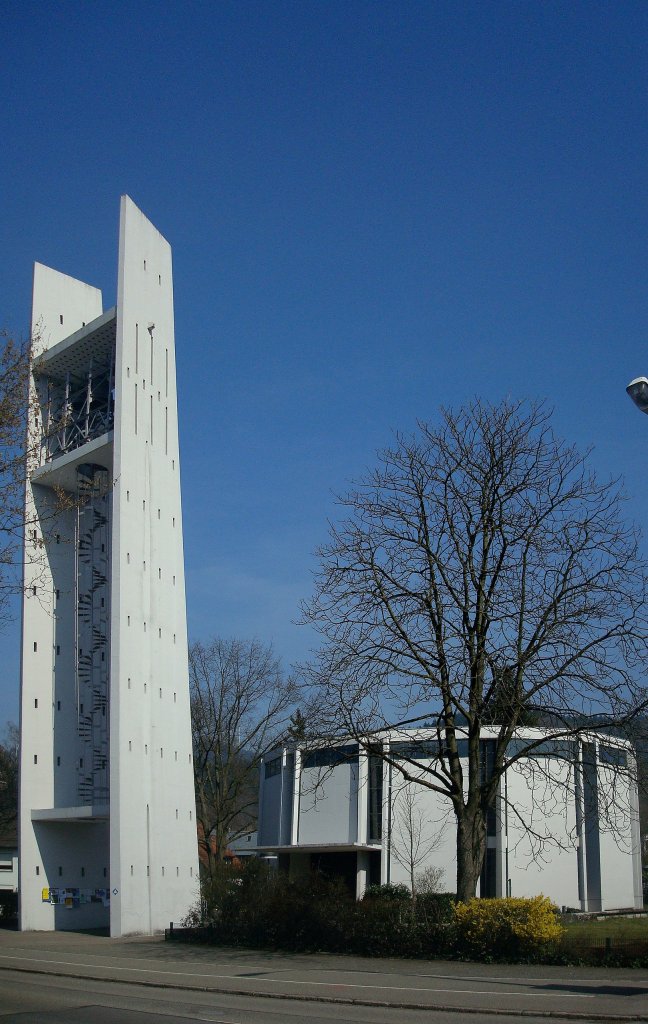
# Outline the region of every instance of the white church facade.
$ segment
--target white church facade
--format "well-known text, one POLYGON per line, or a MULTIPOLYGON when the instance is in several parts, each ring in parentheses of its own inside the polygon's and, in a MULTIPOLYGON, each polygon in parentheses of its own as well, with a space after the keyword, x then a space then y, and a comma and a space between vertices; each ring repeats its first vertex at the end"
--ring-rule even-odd
MULTIPOLYGON (((359 899, 369 884, 410 884, 428 868, 434 869, 440 889, 454 892, 456 873, 456 827, 449 799, 416 781, 405 782, 397 766, 401 764, 415 780, 433 764, 439 741, 434 730, 391 731, 371 738, 382 747, 386 761, 348 740, 329 746, 286 745, 268 753, 261 768, 258 854, 277 856, 279 867, 294 876, 316 869, 343 876, 359 899)), ((523 729, 511 740, 510 756, 534 744, 533 753, 512 762, 501 781, 494 808, 487 818, 487 848, 477 896, 488 897, 545 895, 560 907, 592 911, 643 907, 638 799, 634 753, 629 744, 602 735, 558 740, 542 729, 523 729)), ((497 731, 485 728, 481 739, 483 770, 487 771, 497 731)), ((466 739, 458 739, 459 754, 466 766, 466 739)))
POLYGON ((197 896, 198 872, 189 699, 174 335, 171 246, 126 195, 121 204, 116 307, 104 311, 100 290, 40 264, 34 268, 32 323, 33 365, 29 413, 30 461, 27 480, 21 673, 20 928, 41 930, 109 927, 112 936, 155 932, 182 917, 197 896))

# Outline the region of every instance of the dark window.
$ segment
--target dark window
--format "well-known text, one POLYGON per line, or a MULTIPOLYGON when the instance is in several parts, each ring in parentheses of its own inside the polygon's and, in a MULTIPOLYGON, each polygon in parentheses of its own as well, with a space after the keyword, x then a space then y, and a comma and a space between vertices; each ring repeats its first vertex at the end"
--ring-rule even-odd
POLYGON ((379 754, 370 754, 368 767, 369 781, 368 822, 368 837, 370 842, 380 842, 382 837, 383 766, 383 761, 379 754))
POLYGON ((529 749, 534 741, 530 740, 515 739, 508 744, 506 753, 508 758, 521 754, 530 758, 557 758, 574 762, 576 755, 576 749, 574 741, 563 739, 549 739, 541 742, 529 749))
POLYGON ((305 753, 303 759, 303 767, 306 768, 335 766, 346 763, 353 764, 358 764, 358 749, 356 745, 347 745, 338 747, 316 750, 305 753))
POLYGON ((617 767, 627 767, 627 751, 617 747, 599 745, 599 762, 610 765, 617 767))
POLYGON ((265 763, 265 769, 264 773, 266 779, 270 778, 281 773, 282 760, 280 756, 274 759, 265 763))
POLYGON ((401 758, 405 760, 429 760, 438 756, 439 748, 436 740, 430 740, 426 741, 420 740, 418 741, 401 741, 390 744, 389 752, 396 758, 401 758))

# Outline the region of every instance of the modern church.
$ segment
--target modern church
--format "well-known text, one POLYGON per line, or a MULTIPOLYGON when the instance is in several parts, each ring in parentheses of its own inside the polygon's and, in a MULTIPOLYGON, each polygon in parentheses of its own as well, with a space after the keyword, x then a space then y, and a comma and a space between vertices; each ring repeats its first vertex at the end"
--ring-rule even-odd
POLYGON ((33 365, 29 411, 29 459, 25 517, 21 689, 20 919, 21 930, 109 928, 111 935, 150 934, 180 920, 198 895, 198 868, 190 720, 175 362, 171 248, 168 243, 126 195, 121 204, 116 307, 103 311, 101 291, 38 263, 34 270, 32 325, 33 365))

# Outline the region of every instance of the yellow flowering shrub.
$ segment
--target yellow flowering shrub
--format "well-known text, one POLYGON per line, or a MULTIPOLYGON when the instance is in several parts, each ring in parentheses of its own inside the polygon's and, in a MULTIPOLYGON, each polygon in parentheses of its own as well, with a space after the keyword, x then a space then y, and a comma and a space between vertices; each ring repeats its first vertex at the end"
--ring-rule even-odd
POLYGON ((458 903, 455 908, 458 946, 460 952, 479 957, 508 955, 519 956, 531 956, 546 952, 548 947, 558 943, 564 931, 557 917, 557 909, 544 895, 530 898, 472 899, 466 903, 458 903))

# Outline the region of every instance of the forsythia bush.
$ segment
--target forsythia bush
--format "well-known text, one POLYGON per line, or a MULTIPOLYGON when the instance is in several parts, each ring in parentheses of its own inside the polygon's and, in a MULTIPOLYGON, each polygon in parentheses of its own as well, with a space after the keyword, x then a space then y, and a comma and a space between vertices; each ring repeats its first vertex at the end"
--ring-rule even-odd
POLYGON ((530 956, 542 954, 559 941, 564 931, 557 918, 557 908, 544 896, 529 898, 474 899, 466 903, 457 903, 455 910, 457 931, 456 936, 458 950, 469 955, 478 957, 503 956, 530 956))

